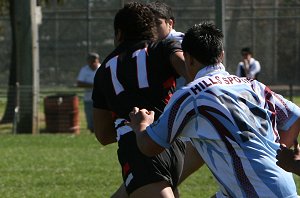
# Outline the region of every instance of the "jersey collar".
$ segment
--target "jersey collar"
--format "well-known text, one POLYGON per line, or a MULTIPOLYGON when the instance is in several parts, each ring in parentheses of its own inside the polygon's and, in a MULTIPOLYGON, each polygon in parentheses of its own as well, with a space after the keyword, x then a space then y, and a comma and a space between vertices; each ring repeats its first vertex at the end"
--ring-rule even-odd
POLYGON ((221 63, 220 63, 216 65, 211 65, 207 66, 200 70, 198 72, 196 75, 195 79, 197 79, 204 76, 211 75, 216 72, 225 72, 227 73, 223 64, 221 63))

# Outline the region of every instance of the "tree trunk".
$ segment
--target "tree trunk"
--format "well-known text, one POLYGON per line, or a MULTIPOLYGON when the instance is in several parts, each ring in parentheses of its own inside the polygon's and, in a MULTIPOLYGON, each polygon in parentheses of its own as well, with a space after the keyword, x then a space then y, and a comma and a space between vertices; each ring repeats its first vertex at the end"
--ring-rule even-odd
POLYGON ((14 4, 14 0, 10 0, 10 4, 9 8, 10 18, 12 41, 11 56, 10 60, 11 58, 9 77, 8 87, 7 94, 7 102, 4 114, 2 118, 0 123, 10 123, 13 121, 14 117, 14 111, 16 104, 16 85, 18 77, 17 76, 16 52, 16 44, 15 21, 14 4))

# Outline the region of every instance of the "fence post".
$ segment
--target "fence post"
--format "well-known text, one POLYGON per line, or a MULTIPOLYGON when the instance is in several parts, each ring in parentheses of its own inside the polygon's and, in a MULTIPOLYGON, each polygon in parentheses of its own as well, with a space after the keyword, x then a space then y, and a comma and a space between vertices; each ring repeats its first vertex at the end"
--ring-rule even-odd
POLYGON ((290 101, 293 101, 293 85, 291 82, 289 85, 289 95, 290 101))
POLYGON ((15 95, 16 99, 15 99, 16 101, 14 109, 14 116, 12 130, 13 134, 16 134, 17 133, 17 129, 19 121, 19 113, 20 97, 19 84, 20 83, 16 82, 15 90, 16 94, 15 95))
POLYGON ((215 23, 217 27, 221 30, 224 36, 223 45, 225 52, 223 60, 223 63, 226 67, 226 39, 225 16, 225 6, 226 0, 215 0, 215 23))

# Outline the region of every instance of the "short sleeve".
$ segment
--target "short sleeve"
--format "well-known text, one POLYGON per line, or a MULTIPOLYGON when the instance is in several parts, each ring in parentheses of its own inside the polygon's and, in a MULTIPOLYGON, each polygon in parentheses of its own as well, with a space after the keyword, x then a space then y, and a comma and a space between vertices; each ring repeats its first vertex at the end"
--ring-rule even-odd
POLYGON ((82 67, 79 72, 77 78, 78 81, 83 81, 86 79, 84 78, 85 72, 84 71, 85 67, 82 67))
POLYGON ((300 109, 297 105, 290 101, 286 99, 282 96, 273 92, 274 96, 276 115, 277 126, 279 130, 288 130, 293 124, 300 116, 300 109))
POLYGON ((102 85, 106 83, 100 81, 104 78, 101 77, 102 73, 100 68, 99 68, 96 73, 94 79, 93 91, 92 95, 93 105, 94 108, 105 109, 109 110, 106 100, 106 98, 103 93, 102 85))
POLYGON ((173 53, 180 51, 182 51, 181 44, 179 41, 172 39, 165 39, 161 41, 161 43, 164 47, 163 48, 164 50, 163 51, 164 55, 168 55, 168 56, 173 53))
POLYGON ((171 99, 165 108, 163 113, 159 118, 159 119, 149 126, 146 128, 148 134, 151 138, 154 141, 161 146, 166 148, 170 147, 171 144, 183 131, 184 126, 188 123, 189 117, 184 109, 187 104, 183 105, 184 101, 189 97, 189 93, 187 93, 181 90, 178 90, 172 97, 171 99), (186 119, 181 119, 184 118, 186 119))

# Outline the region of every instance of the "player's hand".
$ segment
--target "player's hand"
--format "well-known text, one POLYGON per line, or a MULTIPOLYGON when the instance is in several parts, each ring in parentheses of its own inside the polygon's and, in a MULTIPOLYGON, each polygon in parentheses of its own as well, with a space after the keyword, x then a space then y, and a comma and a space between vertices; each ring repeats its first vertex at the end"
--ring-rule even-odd
POLYGON ((296 164, 299 163, 300 157, 300 149, 299 145, 297 141, 295 141, 294 144, 294 150, 292 149, 287 148, 286 145, 282 144, 281 143, 280 148, 281 149, 277 150, 277 154, 276 156, 277 160, 278 160, 276 164, 285 170, 289 172, 296 172, 294 171, 298 168, 295 166, 299 166, 296 164))
POLYGON ((132 111, 129 113, 130 121, 130 122, 126 124, 129 125, 135 132, 140 131, 141 131, 145 130, 147 126, 149 126, 152 122, 153 124, 154 118, 154 111, 149 111, 145 109, 140 109, 136 107, 134 107, 132 111))

